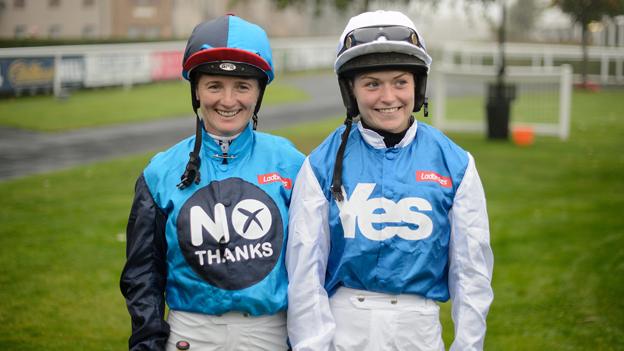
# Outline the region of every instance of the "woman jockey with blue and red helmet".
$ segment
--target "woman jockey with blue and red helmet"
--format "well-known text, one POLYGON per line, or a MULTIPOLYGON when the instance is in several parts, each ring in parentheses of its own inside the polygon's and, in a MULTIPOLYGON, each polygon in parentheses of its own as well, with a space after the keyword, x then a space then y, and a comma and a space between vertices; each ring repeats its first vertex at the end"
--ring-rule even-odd
POLYGON ((286 259, 289 281, 288 333, 294 351, 349 350, 368 351, 391 350, 444 350, 437 302, 452 301, 455 338, 450 350, 482 350, 485 333, 485 321, 492 298, 491 279, 493 258, 489 243, 489 232, 485 198, 473 157, 436 129, 415 119, 411 114, 427 107, 426 82, 431 62, 422 37, 408 17, 396 11, 366 12, 350 19, 340 39, 335 67, 347 115, 345 126, 339 128, 307 157, 298 175, 290 209, 290 229, 286 259))
POLYGON ((134 200, 127 227, 127 260, 121 278, 120 286, 132 319, 132 334, 129 340, 129 350, 171 350, 182 349, 201 350, 287 350, 285 311, 287 303, 287 275, 283 264, 288 222, 288 211, 293 181, 305 157, 286 139, 254 131, 265 88, 274 78, 269 41, 263 29, 236 16, 228 15, 197 25, 188 40, 183 61, 183 77, 190 81, 192 106, 197 118, 197 134, 154 156, 137 181, 134 200), (165 318, 165 302, 170 311, 165 318))

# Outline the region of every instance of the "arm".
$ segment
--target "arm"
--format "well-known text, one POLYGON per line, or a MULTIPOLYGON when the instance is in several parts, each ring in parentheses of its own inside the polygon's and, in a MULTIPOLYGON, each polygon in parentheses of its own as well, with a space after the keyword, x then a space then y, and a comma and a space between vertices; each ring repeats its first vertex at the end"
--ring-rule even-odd
POLYGON ((455 339, 450 349, 451 351, 482 350, 486 331, 486 317, 493 298, 491 283, 493 264, 493 256, 489 241, 489 228, 485 197, 482 185, 476 169, 473 157, 469 154, 469 163, 463 179, 456 194, 451 212, 449 216, 451 221, 451 235, 449 253, 449 287, 452 303, 452 313, 455 329, 455 339))
POLYGON ((328 219, 328 211, 329 205, 313 172, 309 163, 309 159, 306 159, 297 177, 291 201, 289 220, 289 234, 286 255, 286 263, 289 279, 288 298, 289 302, 287 324, 290 341, 295 351, 319 351, 328 350, 332 341, 335 327, 334 319, 330 310, 328 296, 324 287, 326 268, 330 245, 328 219))
POLYGON ((135 196, 126 230, 127 234, 126 263, 121 276, 120 285, 121 292, 126 299, 126 304, 132 320, 132 334, 129 340, 129 349, 134 351, 143 350, 164 350, 169 333, 169 326, 164 319, 164 294, 167 274, 166 257, 167 246, 165 238, 165 227, 166 217, 154 201, 142 175, 137 181, 135 188, 135 196))

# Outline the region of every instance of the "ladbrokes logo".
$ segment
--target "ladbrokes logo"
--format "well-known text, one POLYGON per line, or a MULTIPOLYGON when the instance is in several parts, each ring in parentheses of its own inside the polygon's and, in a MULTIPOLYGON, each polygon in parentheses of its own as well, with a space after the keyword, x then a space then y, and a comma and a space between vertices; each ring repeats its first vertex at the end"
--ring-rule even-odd
POLYGON ((281 182, 285 188, 290 190, 292 187, 292 183, 291 179, 287 178, 282 178, 277 172, 273 172, 273 173, 264 174, 262 175, 258 175, 258 183, 261 184, 265 184, 277 182, 281 182))
POLYGON ((180 211, 177 222, 179 245, 188 264, 201 276, 210 283, 221 288, 231 290, 246 288, 263 279, 274 267, 281 253, 283 238, 283 226, 280 213, 273 200, 258 187, 239 178, 231 178, 221 181, 215 181, 198 191, 189 198, 180 211))
POLYGON ((430 171, 416 171, 416 180, 419 181, 432 182, 436 182, 443 187, 448 188, 452 188, 452 181, 450 177, 442 176, 434 172, 430 171))

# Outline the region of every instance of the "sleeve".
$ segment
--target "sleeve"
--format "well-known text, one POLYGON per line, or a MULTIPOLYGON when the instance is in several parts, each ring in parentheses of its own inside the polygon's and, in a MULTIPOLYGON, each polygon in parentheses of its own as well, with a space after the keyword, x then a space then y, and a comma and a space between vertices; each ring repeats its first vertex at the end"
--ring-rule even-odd
POLYGON ((135 195, 126 230, 127 236, 126 256, 127 260, 121 275, 120 284, 121 291, 126 300, 127 307, 132 321, 132 334, 129 340, 129 349, 134 351, 143 350, 164 350, 169 333, 169 326, 164 319, 165 304, 164 295, 167 273, 166 256, 167 246, 165 236, 165 228, 166 216, 156 204, 142 175, 136 182, 135 195))
POLYGON ((321 351, 329 349, 334 335, 335 323, 329 305, 328 295, 324 287, 326 269, 330 245, 328 219, 329 205, 313 172, 308 158, 306 159, 296 179, 291 202, 289 221, 289 234, 286 255, 286 264, 289 280, 288 297, 287 324, 289 339, 294 351, 321 351))
POLYGON ((469 163, 463 179, 457 191, 451 211, 449 215, 451 223, 451 235, 449 251, 449 287, 452 304, 452 315, 455 332, 455 339, 451 346, 450 351, 482 350, 486 331, 486 317, 493 298, 491 283, 493 267, 493 256, 489 241, 489 228, 485 197, 482 185, 476 169, 473 157, 469 153, 469 163))

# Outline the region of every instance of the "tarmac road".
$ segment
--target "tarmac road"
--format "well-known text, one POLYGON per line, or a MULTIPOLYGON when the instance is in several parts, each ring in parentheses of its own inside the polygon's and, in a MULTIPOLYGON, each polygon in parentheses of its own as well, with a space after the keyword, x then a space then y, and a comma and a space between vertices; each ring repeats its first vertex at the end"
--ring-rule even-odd
MULTIPOLYGON (((12 128, 0 127, 0 180, 4 180, 21 177, 32 174, 49 172, 91 162, 100 161, 131 154, 163 150, 184 138, 194 133, 194 116, 190 115, 143 123, 119 125, 84 129, 60 133, 45 133, 28 131, 12 128)), ((283 81, 302 89, 310 95, 311 99, 305 103, 287 104, 276 106, 263 106, 259 114, 258 130, 269 130, 283 127, 294 123, 345 114, 335 76, 332 72, 313 75, 303 75, 289 78, 283 81)))

